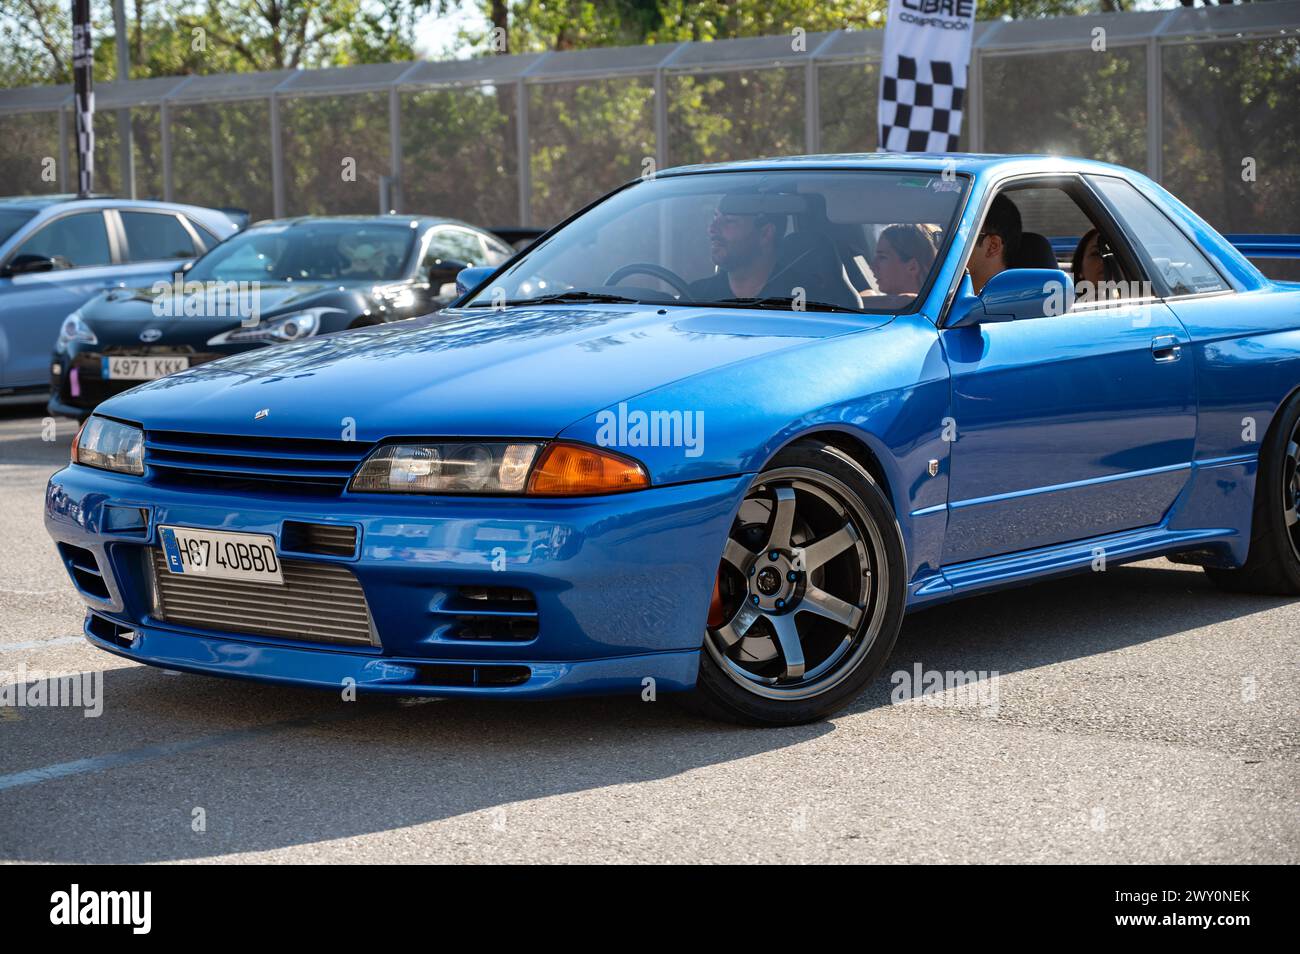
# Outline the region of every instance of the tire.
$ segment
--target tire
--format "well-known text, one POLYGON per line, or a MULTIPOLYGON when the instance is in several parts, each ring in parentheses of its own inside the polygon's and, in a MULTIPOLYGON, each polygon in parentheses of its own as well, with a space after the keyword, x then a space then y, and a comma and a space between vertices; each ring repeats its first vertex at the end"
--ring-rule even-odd
POLYGON ((1214 585, 1226 591, 1287 596, 1300 595, 1300 523, 1296 519, 1297 496, 1300 488, 1300 392, 1283 406, 1262 450, 1256 480, 1252 518, 1251 537, 1247 561, 1239 568, 1204 568, 1214 585))
POLYGON ((882 669, 893 648, 905 612, 906 565, 900 530, 888 498, 866 470, 838 449, 817 441, 802 441, 783 450, 753 482, 735 520, 724 551, 705 634, 696 689, 687 700, 694 709, 713 718, 750 725, 785 726, 817 721, 849 704, 882 669))

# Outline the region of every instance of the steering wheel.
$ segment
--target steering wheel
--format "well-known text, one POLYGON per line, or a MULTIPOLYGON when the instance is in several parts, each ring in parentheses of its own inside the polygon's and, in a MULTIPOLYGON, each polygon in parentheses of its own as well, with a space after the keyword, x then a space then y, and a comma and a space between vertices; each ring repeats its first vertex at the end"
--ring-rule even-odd
POLYGON ((612 287, 631 275, 638 274, 650 276, 658 279, 673 287, 682 297, 691 298, 691 293, 687 282, 668 268, 652 263, 632 263, 616 269, 607 279, 605 285, 612 287))

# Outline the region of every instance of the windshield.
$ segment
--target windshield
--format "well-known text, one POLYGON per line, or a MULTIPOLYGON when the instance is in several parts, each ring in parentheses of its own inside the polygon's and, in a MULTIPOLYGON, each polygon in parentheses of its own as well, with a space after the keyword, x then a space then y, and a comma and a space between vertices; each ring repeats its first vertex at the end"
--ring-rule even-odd
POLYGON ((802 171, 720 172, 666 176, 639 182, 613 195, 529 251, 466 303, 470 308, 566 301, 625 301, 656 304, 701 304, 817 311, 901 311, 911 307, 928 286, 954 224, 968 180, 964 177, 868 170, 802 171))
POLYGON ((288 225, 274 224, 254 227, 229 238, 197 261, 186 277, 187 281, 362 281, 388 281, 402 278, 415 242, 417 230, 406 224, 377 224, 342 222, 308 222, 288 225))
POLYGON ((34 211, 26 209, 0 209, 0 244, 6 241, 25 223, 35 215, 34 211))

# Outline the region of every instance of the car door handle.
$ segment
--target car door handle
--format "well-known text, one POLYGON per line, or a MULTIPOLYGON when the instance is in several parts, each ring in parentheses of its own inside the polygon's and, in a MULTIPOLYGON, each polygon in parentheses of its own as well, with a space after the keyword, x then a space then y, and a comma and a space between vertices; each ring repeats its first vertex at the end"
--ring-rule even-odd
POLYGON ((1159 363, 1165 363, 1177 361, 1181 358, 1181 345, 1175 335, 1164 335, 1153 338, 1151 344, 1151 349, 1154 360, 1159 363))

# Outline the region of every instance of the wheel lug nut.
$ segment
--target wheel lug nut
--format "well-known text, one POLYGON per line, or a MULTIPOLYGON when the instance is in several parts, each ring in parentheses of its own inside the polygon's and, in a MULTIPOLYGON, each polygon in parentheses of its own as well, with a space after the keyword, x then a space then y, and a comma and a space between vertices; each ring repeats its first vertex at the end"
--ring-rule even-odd
POLYGON ((778 599, 775 604, 777 609, 782 609, 785 605, 785 601, 782 599, 778 599))
POLYGON ((760 597, 756 594, 751 596, 751 601, 754 605, 758 605, 760 601, 760 597))
POLYGON ((779 559, 779 553, 774 550, 769 552, 768 556, 770 561, 774 562, 779 559))
POLYGON ((789 571, 787 575, 787 580, 794 583, 797 579, 797 573, 794 571, 789 571))

